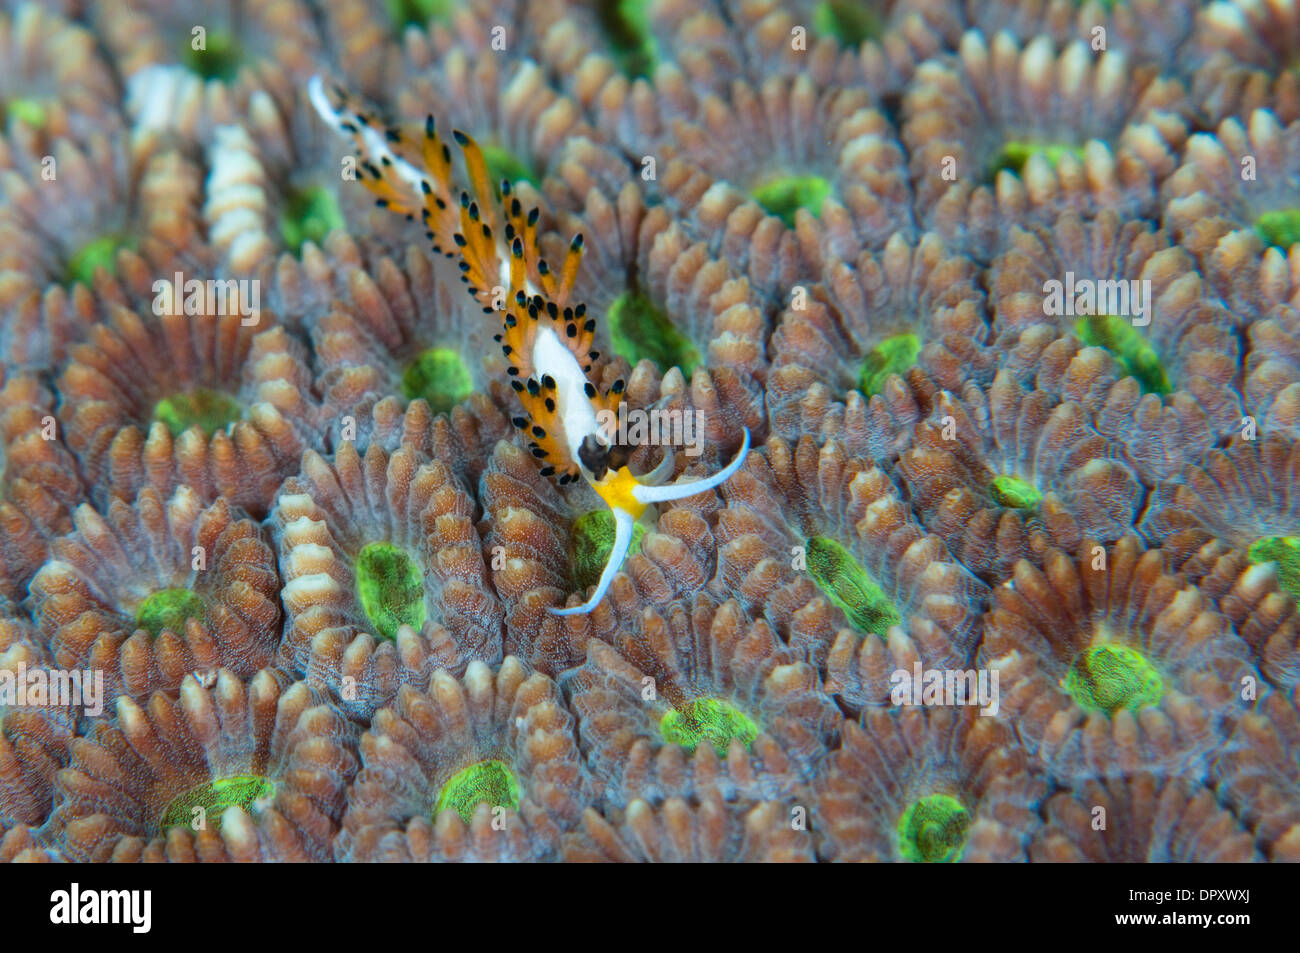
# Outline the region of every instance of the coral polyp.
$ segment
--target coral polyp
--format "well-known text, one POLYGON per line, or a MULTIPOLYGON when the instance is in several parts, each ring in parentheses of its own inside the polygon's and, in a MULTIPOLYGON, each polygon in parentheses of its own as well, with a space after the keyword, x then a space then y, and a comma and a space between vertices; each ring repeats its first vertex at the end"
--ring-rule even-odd
POLYGON ((1276 209, 1263 212, 1255 219, 1254 230, 1264 244, 1278 248, 1284 252, 1288 251, 1293 244, 1300 243, 1300 209, 1276 209))
POLYGON ((844 612, 849 621, 861 632, 884 636, 890 627, 902 623, 902 616, 881 587, 842 544, 828 537, 813 537, 807 541, 807 559, 810 573, 825 596, 844 612))
POLYGON ((207 507, 189 487, 182 487, 166 499, 146 488, 130 506, 116 499, 102 512, 85 503, 73 513, 74 531, 51 542, 51 557, 31 581, 32 614, 38 626, 47 634, 56 659, 65 666, 91 665, 104 671, 108 689, 140 699, 158 689, 175 691, 188 671, 225 667, 242 678, 271 662, 280 640, 279 583, 272 552, 259 525, 221 499, 207 507))
POLYGON ((210 437, 218 431, 223 431, 242 417, 243 409, 233 397, 216 391, 201 388, 160 399, 153 409, 153 418, 165 424, 173 437, 179 437, 192 427, 198 427, 204 437, 210 437))
POLYGON ((924 863, 953 862, 960 858, 970 823, 970 814, 959 800, 947 794, 933 794, 924 797, 910 805, 899 819, 897 827, 900 852, 905 860, 924 863))
POLYGON ((1140 652, 1128 646, 1102 643, 1092 645, 1077 656, 1070 666, 1061 686, 1082 709, 1112 714, 1121 709, 1135 711, 1158 704, 1164 690, 1163 681, 1159 673, 1140 652))
POLYGON ((1075 558, 1057 549, 1046 552, 1042 570, 1022 559, 1007 584, 995 590, 980 652, 981 663, 999 671, 1002 683, 1016 686, 1002 701, 1015 717, 1024 743, 1037 752, 1050 775, 1071 779, 1119 777, 1140 767, 1171 777, 1202 771, 1243 713, 1243 701, 1233 690, 1242 678, 1252 678, 1251 652, 1213 602, 1182 577, 1165 573, 1163 553, 1143 548, 1136 536, 1127 535, 1108 547, 1085 538, 1075 558))
POLYGON ((96 274, 101 270, 110 275, 115 272, 118 250, 131 247, 123 236, 110 233, 93 238, 81 246, 71 254, 66 264, 65 279, 69 284, 78 282, 88 287, 93 286, 96 274))
POLYGON ((205 36, 202 48, 197 49, 191 44, 184 51, 184 65, 198 76, 206 80, 230 81, 234 78, 243 57, 236 38, 227 33, 221 32, 214 32, 205 36))
POLYGON ((859 720, 846 722, 843 743, 820 773, 815 785, 815 814, 821 834, 818 854, 824 859, 840 861, 888 861, 904 863, 948 863, 1023 859, 1030 839, 1039 826, 1038 807, 1047 791, 1026 751, 1016 742, 1008 725, 997 718, 978 718, 973 709, 929 708, 866 709, 859 720))
MULTIPOLYGON (((0 4, 0 862, 1280 862, 1300 853, 1300 0, 3 0, 0 4)), ((370 879, 342 920, 379 924, 405 897, 370 879)), ((923 911, 1025 907, 921 890, 923 911)), ((724 911, 712 887, 677 880, 664 896, 724 911)), ((217 907, 201 898, 186 921, 202 934, 217 907)))
POLYGON ((423 684, 435 668, 445 666, 461 672, 471 660, 500 661, 502 610, 496 595, 485 589, 486 567, 473 521, 474 503, 447 467, 406 446, 389 453, 373 444, 362 457, 349 442, 335 454, 332 464, 313 452, 304 455, 302 473, 285 481, 271 518, 278 548, 288 626, 279 650, 283 663, 333 694, 351 711, 368 716, 407 683, 423 684))
POLYGON ((1168 394, 1172 389, 1168 374, 1162 365, 1158 354, 1134 328, 1130 320, 1112 315, 1096 315, 1080 319, 1074 330, 1083 345, 1103 347, 1113 355, 1127 375, 1137 380, 1143 393, 1168 394))
POLYGON ((553 682, 539 673, 531 673, 517 659, 508 656, 495 671, 475 660, 460 681, 442 669, 432 675, 427 692, 404 685, 389 708, 379 709, 361 740, 362 767, 350 796, 342 837, 336 843, 339 859, 428 861, 445 860, 542 860, 553 856, 563 834, 575 828, 586 805, 588 783, 582 773, 571 716, 561 704, 553 682))
POLYGON ((609 308, 610 336, 613 350, 634 366, 644 359, 648 359, 665 371, 673 367, 679 367, 685 376, 689 376, 699 362, 699 355, 690 342, 681 335, 662 311, 644 293, 626 292, 618 297, 609 308))
POLYGON ((198 786, 177 796, 164 810, 157 826, 164 832, 173 827, 187 827, 199 816, 211 816, 213 829, 219 834, 223 815, 228 808, 237 808, 254 818, 274 800, 275 784, 268 778, 254 775, 217 779, 198 786))
POLYGON ((420 398, 426 400, 435 413, 446 413, 467 397, 473 388, 472 377, 462 358, 455 350, 448 348, 431 348, 420 353, 408 366, 402 376, 402 389, 405 396, 412 399, 420 398))
POLYGON ((1144 69, 1130 69, 1126 52, 1108 47, 1095 54, 1077 35, 1061 46, 1042 33, 1021 43, 1007 31, 989 35, 970 29, 957 42, 956 56, 923 63, 905 95, 901 135, 908 148, 922 222, 985 261, 997 254, 1011 225, 1050 220, 1068 208, 1093 217, 1104 208, 1121 209, 1131 215, 1156 211, 1158 186, 1173 170, 1187 134, 1187 116, 1192 110, 1179 80, 1144 69))
POLYGON ((164 629, 176 632, 184 631, 186 621, 192 618, 202 623, 206 613, 202 597, 192 591, 184 589, 166 589, 150 594, 136 609, 136 625, 156 638, 164 629))
POLYGON ((396 547, 385 543, 371 543, 363 547, 357 556, 356 569, 358 594, 363 611, 380 636, 390 640, 395 639, 398 627, 405 625, 415 630, 422 627, 425 617, 423 574, 411 557, 396 547))
POLYGON ((113 717, 97 721, 58 777, 59 804, 50 821, 69 859, 100 861, 300 861, 325 859, 336 831, 346 788, 357 769, 355 739, 342 716, 303 686, 265 669, 246 681, 221 668, 204 686, 194 675, 186 676, 175 699, 157 693, 144 708, 122 698, 113 717))
POLYGON ((997 173, 1004 170, 1012 172, 1019 176, 1023 174, 1026 164, 1033 156, 1041 156, 1055 170, 1061 159, 1068 155, 1080 162, 1085 158, 1083 148, 1077 145, 1013 140, 1005 143, 992 160, 985 177, 988 182, 996 181, 997 173))
POLYGON ((826 179, 816 176, 784 176, 774 178, 753 187, 752 192, 754 199, 771 215, 778 217, 790 228, 795 227, 795 210, 804 209, 815 217, 820 217, 822 202, 833 194, 833 187, 826 179))
POLYGON ((733 739, 738 739, 748 751, 759 730, 751 719, 733 705, 723 700, 708 698, 698 698, 686 706, 684 710, 674 709, 665 713, 661 723, 661 731, 665 740, 682 746, 690 754, 701 744, 710 742, 720 757, 725 755, 733 739))
POLYGON ((902 375, 916 363, 921 351, 921 339, 915 334, 905 332, 885 339, 864 356, 859 374, 859 388, 866 397, 870 398, 881 392, 887 379, 893 375, 902 375))
POLYGON ((1032 510, 1042 501, 1042 494, 1032 482, 1008 474, 1001 474, 993 478, 989 486, 990 492, 996 502, 1003 506, 1025 510, 1032 510))
POLYGON ((319 187, 312 186, 289 192, 280 220, 280 231, 284 246, 294 252, 299 254, 304 241, 311 241, 320 246, 331 231, 344 226, 344 220, 337 203, 331 194, 319 187))
POLYGON ((1280 587, 1300 600, 1300 537, 1292 536, 1270 536, 1261 538, 1250 544, 1247 550, 1247 556, 1252 563, 1273 565, 1280 587))
POLYGON ((453 810, 467 824, 472 821, 478 804, 487 804, 491 809, 502 808, 517 811, 519 807, 519 787, 509 767, 499 760, 488 760, 467 767, 449 779, 438 793, 434 808, 434 817, 446 810, 453 810))

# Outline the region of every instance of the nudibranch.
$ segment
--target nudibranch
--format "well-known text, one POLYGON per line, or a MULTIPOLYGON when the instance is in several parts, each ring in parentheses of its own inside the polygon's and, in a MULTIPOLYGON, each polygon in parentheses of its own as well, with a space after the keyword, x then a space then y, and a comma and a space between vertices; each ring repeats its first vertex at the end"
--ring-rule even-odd
POLYGON ((530 452, 541 463, 541 473, 562 486, 583 478, 610 508, 615 520, 615 540, 592 597, 577 607, 549 610, 556 615, 589 614, 605 597, 630 547, 635 523, 652 504, 687 498, 722 484, 743 465, 751 443, 747 427, 739 451, 730 464, 708 478, 664 484, 674 465, 670 449, 653 471, 638 477, 626 466, 631 447, 619 444, 612 428, 626 385, 620 378, 603 391, 588 377, 600 353, 592 348, 596 323, 583 304, 572 300, 583 251, 583 235, 574 235, 558 277, 540 255, 537 243, 538 207, 526 211, 507 178, 493 190, 483 151, 471 137, 456 129, 452 134, 462 153, 470 190, 454 189, 451 151, 437 133, 432 115, 427 117, 422 131, 386 126, 354 104, 337 88, 328 93, 318 76, 307 87, 312 105, 327 124, 352 138, 358 150, 358 178, 376 197, 378 206, 422 224, 436 254, 456 262, 462 282, 486 315, 500 315, 503 329, 495 337, 508 361, 506 372, 523 412, 511 419, 527 435, 530 452))

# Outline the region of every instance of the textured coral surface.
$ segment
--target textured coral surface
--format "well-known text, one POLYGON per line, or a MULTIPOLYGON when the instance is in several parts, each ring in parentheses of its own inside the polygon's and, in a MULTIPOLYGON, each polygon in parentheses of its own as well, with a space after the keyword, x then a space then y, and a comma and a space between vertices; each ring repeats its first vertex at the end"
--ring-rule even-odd
POLYGON ((1300 861, 1300 0, 387 0, 0 2, 0 861, 1116 862, 1300 861), (626 421, 615 442, 575 432, 574 401, 626 421), (744 457, 719 486, 688 488, 744 457))

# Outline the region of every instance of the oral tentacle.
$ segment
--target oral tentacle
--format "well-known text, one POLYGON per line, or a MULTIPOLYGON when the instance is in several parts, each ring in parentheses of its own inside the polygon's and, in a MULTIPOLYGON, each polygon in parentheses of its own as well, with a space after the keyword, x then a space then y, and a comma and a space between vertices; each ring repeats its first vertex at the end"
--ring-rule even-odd
POLYGON ((673 472, 675 461, 675 455, 672 448, 667 448, 660 463, 650 471, 638 478, 638 482, 644 486, 658 486, 663 484, 673 472))
POLYGON ((745 428, 741 447, 735 459, 718 473, 703 479, 660 486, 647 486, 642 482, 632 489, 632 495, 639 503, 646 504, 672 501, 689 497, 716 487, 728 479, 743 466, 750 447, 751 437, 749 429, 745 428))
POLYGON ((594 610, 607 593, 626 556, 632 542, 635 518, 631 513, 619 508, 612 508, 615 521, 615 539, 608 559, 594 592, 588 601, 579 606, 563 609, 550 608, 550 613, 561 616, 588 614, 594 610))

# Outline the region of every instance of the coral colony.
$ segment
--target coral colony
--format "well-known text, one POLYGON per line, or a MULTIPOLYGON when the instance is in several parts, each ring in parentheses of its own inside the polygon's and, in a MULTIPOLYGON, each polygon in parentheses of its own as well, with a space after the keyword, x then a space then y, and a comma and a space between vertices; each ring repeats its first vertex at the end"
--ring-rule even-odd
POLYGON ((125 2, 0 2, 0 783, 0 858, 6 861, 1287 861, 1300 856, 1300 340, 1300 44, 1297 0, 1117 0, 1113 2, 689 0, 125 2))

